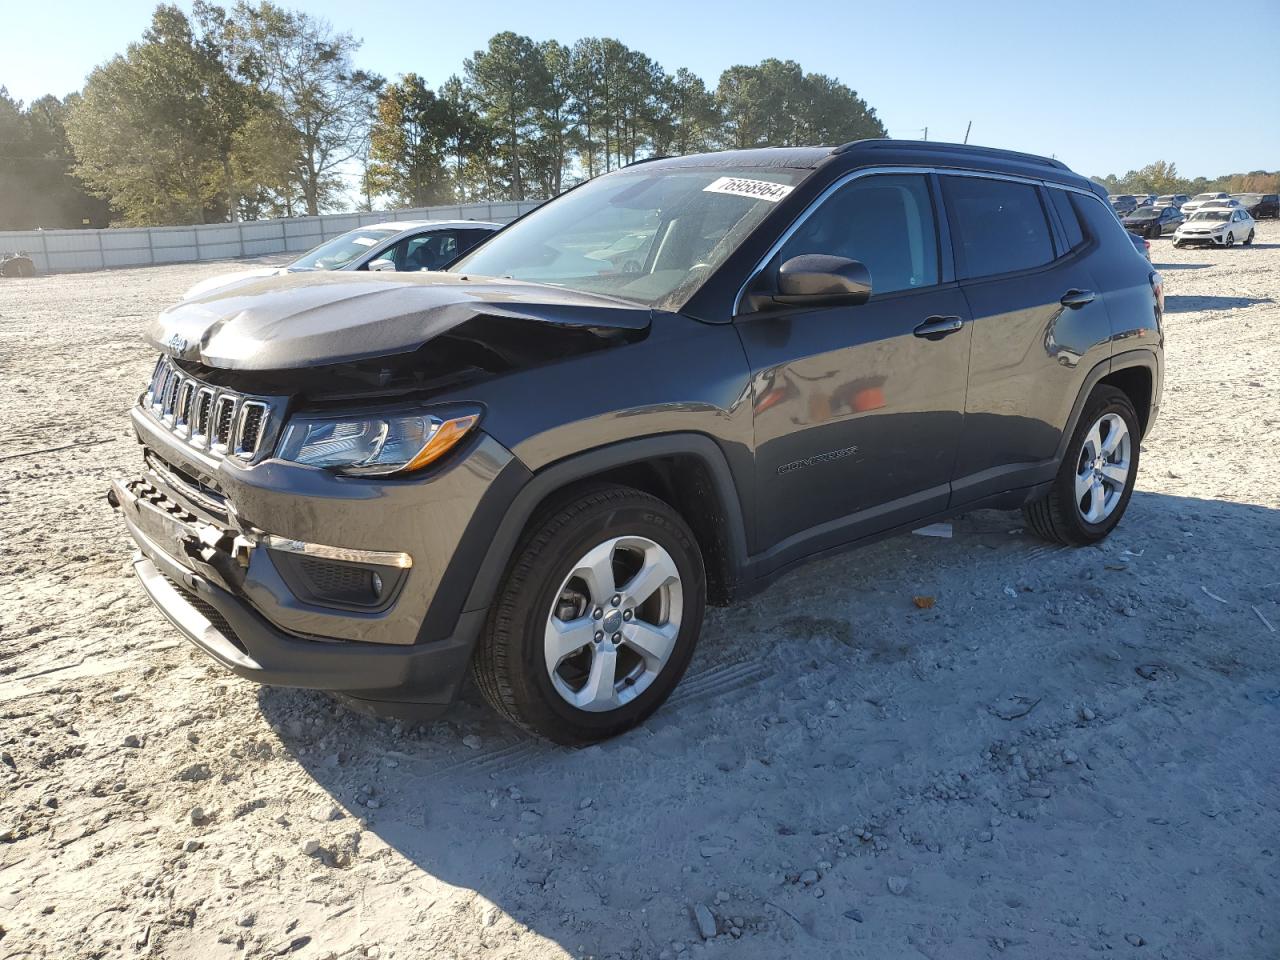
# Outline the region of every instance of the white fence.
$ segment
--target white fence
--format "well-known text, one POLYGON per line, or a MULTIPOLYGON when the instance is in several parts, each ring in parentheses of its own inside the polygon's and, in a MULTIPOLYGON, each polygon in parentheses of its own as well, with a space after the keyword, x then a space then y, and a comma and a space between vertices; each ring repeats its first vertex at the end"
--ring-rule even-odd
POLYGON ((31 256, 37 273, 65 272, 256 256, 290 252, 301 252, 342 233, 367 224, 391 220, 450 219, 508 222, 539 205, 536 201, 480 203, 364 213, 340 214, 189 226, 0 232, 0 253, 24 251, 31 256))

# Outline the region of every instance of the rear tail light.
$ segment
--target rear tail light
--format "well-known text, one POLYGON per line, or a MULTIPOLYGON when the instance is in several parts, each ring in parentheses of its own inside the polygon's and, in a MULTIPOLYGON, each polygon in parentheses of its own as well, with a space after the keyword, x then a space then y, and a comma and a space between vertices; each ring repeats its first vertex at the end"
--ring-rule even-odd
POLYGON ((1149 278, 1155 301, 1155 311, 1157 330, 1162 329, 1162 317, 1165 307, 1165 301, 1162 275, 1158 272, 1154 271, 1150 273, 1149 278))

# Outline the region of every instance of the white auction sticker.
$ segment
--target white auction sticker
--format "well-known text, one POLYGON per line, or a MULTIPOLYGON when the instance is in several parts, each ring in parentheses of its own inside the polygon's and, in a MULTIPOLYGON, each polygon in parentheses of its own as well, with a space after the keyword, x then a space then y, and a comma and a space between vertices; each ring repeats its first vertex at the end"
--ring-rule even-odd
POLYGON ((372 246, 378 241, 374 238, 362 237, 358 237, 352 238, 351 242, 358 245, 367 247, 372 246))
POLYGON ((775 202, 780 200, 793 190, 791 186, 769 181, 735 177, 722 177, 703 188, 703 192, 712 192, 735 195, 775 202))

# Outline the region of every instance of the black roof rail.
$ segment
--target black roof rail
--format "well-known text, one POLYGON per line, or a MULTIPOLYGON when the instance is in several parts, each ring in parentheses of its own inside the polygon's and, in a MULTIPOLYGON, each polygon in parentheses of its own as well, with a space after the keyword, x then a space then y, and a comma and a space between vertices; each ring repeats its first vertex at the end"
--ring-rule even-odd
POLYGON ((831 155, 837 155, 857 149, 890 149, 906 151, 940 151, 970 153, 974 155, 1041 165, 1069 171, 1069 167, 1061 161, 1033 154, 997 148, 937 141, 899 140, 883 138, 850 141, 834 148, 831 155))
POLYGON ((656 155, 648 157, 642 158, 623 165, 624 166, 618 169, 626 169, 632 166, 640 165, 646 163, 671 158, 666 155, 656 155))

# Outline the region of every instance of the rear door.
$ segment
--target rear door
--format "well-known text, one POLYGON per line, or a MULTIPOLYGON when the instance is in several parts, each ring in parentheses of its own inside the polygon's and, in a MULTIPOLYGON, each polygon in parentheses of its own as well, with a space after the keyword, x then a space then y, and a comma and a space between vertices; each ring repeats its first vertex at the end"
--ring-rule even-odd
POLYGON ((757 474, 758 549, 777 563, 904 523, 945 508, 963 407, 970 334, 965 299, 939 257, 937 199, 926 174, 885 174, 856 178, 838 189, 807 217, 765 268, 766 275, 791 257, 816 252, 863 261, 871 275, 873 295, 864 305, 745 315, 735 320, 752 370, 757 474))
POLYGON ((1077 218, 1058 215, 1072 210, 1064 192, 1019 179, 957 175, 941 176, 957 270, 973 321, 968 388, 953 485, 953 505, 970 502, 990 494, 1029 485, 1051 477, 1059 441, 1086 372, 1110 352, 1108 311, 1086 262, 1088 246, 1077 218))

